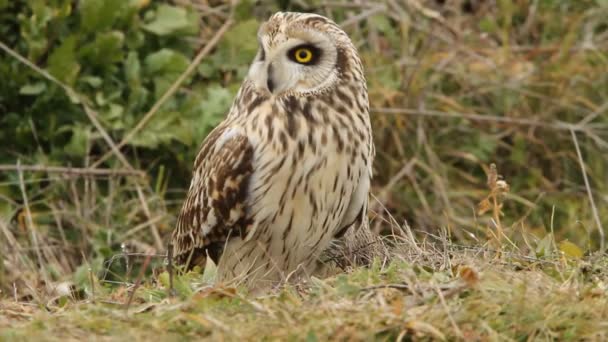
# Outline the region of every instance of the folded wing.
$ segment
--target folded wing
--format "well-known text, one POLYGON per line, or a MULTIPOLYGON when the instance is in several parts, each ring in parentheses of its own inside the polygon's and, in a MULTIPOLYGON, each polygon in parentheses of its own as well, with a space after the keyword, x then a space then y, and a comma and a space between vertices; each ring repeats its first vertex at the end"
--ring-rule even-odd
POLYGON ((173 253, 176 263, 186 265, 188 269, 198 265, 204 268, 207 255, 217 264, 227 239, 236 236, 244 236, 251 222, 247 215, 247 201, 249 180, 253 171, 253 148, 247 138, 234 129, 226 128, 220 126, 210 133, 196 158, 192 181, 172 235, 173 253))

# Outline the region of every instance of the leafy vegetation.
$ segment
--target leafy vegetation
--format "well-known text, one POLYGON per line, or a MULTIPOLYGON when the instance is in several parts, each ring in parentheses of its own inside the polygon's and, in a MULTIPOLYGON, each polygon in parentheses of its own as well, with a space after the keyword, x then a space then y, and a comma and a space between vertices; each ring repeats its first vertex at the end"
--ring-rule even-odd
POLYGON ((608 219, 608 9, 606 1, 464 1, 357 2, 293 1, 261 2, 113 0, 0 0, 0 255, 0 329, 2 338, 77 337, 93 334, 127 338, 186 336, 235 339, 249 335, 296 339, 425 337, 429 338, 606 339, 606 261, 603 230, 608 219), (392 262, 278 290, 268 297, 253 299, 233 287, 206 288, 210 275, 185 274, 175 278, 176 297, 167 297, 167 274, 163 273, 164 244, 189 181, 191 165, 201 140, 224 116, 257 49, 255 34, 260 21, 279 9, 310 11, 330 16, 342 24, 360 50, 367 71, 377 153, 371 217, 374 230, 390 236, 392 262), (128 315, 124 309, 131 293, 135 293, 128 315))

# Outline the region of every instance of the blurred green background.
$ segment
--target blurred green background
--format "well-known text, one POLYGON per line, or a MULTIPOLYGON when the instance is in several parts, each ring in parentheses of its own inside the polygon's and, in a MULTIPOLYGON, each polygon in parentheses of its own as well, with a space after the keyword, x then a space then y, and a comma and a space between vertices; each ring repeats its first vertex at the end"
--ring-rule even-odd
POLYGON ((0 0, 0 137, 0 223, 0 288, 19 281, 39 280, 39 270, 44 268, 48 279, 60 279, 92 265, 97 271, 112 256, 123 251, 162 250, 190 180, 192 162, 204 137, 224 117, 257 49, 256 33, 259 23, 277 10, 310 11, 331 17, 347 31, 362 55, 367 74, 377 155, 370 217, 375 230, 386 233, 393 224, 406 222, 421 238, 446 232, 462 243, 485 244, 495 239, 507 239, 526 254, 543 255, 547 236, 570 241, 584 253, 600 248, 600 226, 608 221, 608 1, 584 1, 430 0, 406 1, 241 1, 237 2, 194 0, 157 1, 149 0, 0 0), (39 171, 15 172, 17 161, 25 165, 112 169, 142 169, 147 176, 99 176, 39 171), (503 216, 481 212, 479 205, 491 192, 486 179, 492 162, 511 188, 500 196, 503 216), (123 161, 110 149, 108 140, 118 143, 129 136, 121 150, 123 161), (172 86, 177 86, 160 108, 154 106, 172 86), (195 56, 206 48, 210 50, 198 65, 192 65, 195 56), (194 71, 181 83, 175 82, 191 64, 194 71), (589 186, 584 185, 581 161, 585 164, 589 186), (595 203, 597 216, 590 203, 589 192, 595 203))

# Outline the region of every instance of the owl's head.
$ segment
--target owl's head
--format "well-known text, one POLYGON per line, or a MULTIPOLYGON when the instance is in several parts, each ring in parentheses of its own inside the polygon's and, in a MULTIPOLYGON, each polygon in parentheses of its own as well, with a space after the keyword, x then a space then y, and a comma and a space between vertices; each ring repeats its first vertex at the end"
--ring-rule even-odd
POLYGON ((277 96, 288 95, 303 95, 316 94, 332 88, 342 82, 364 82, 362 67, 357 52, 347 34, 332 21, 320 15, 289 12, 278 12, 260 27, 258 34, 259 50, 249 70, 248 78, 260 92, 268 92, 277 96))

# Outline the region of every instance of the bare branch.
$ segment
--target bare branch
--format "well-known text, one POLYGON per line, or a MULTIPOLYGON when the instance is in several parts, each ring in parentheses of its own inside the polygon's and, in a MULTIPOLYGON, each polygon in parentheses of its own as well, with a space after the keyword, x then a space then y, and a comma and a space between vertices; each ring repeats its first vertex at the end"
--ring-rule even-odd
POLYGON ((0 165, 0 172, 14 171, 35 172, 57 173, 66 175, 89 176, 134 176, 144 178, 146 177, 146 173, 140 170, 118 169, 99 169, 89 168, 67 167, 63 167, 40 165, 0 165))

